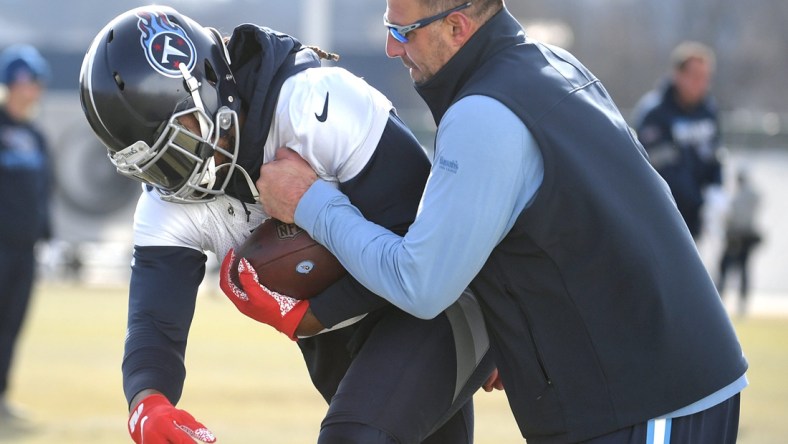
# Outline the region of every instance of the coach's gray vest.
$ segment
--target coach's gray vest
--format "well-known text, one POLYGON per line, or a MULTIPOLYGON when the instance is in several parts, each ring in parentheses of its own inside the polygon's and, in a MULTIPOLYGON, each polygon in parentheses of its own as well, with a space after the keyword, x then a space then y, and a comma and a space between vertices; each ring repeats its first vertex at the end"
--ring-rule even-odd
MULTIPOLYGON (((484 308, 506 392, 519 425, 529 444, 573 442, 594 437, 674 411, 702 398, 731 383, 745 372, 747 365, 727 314, 664 183, 650 166, 644 152, 600 82, 568 52, 527 40, 519 24, 504 10, 491 19, 433 79, 418 88, 438 123, 449 106, 466 95, 486 95, 503 103, 519 116, 535 137, 544 160, 544 180, 532 205, 521 214, 511 231, 497 247, 471 285, 484 308)), ((478 149, 495 150, 494 145, 478 149)))

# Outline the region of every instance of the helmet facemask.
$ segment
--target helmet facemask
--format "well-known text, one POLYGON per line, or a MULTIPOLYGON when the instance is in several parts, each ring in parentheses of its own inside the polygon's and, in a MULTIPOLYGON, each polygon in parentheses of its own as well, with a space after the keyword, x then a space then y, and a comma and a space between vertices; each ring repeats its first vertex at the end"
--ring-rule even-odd
POLYGON ((143 141, 138 141, 123 150, 107 154, 119 173, 156 187, 164 200, 181 203, 193 203, 209 201, 222 194, 230 179, 236 164, 239 142, 239 130, 237 113, 223 106, 217 112, 213 122, 204 111, 196 106, 174 114, 162 129, 159 136, 152 146, 143 141), (178 119, 189 114, 195 115, 200 123, 201 134, 197 134, 187 128, 178 119), (218 145, 222 136, 227 134, 232 146, 226 149, 218 145), (220 154, 228 160, 217 167, 214 156, 215 152, 220 154), (227 170, 222 172, 221 185, 215 186, 220 170, 227 170))

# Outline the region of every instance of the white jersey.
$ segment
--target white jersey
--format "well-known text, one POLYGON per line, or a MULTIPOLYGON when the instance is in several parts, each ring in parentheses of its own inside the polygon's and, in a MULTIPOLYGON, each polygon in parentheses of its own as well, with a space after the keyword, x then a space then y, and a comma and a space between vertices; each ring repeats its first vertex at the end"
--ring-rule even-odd
MULTIPOLYGON (((336 184, 347 181, 357 175, 368 162, 375 150, 393 107, 387 98, 360 78, 341 68, 334 67, 309 68, 287 79, 282 86, 274 117, 264 148, 264 163, 272 160, 278 147, 287 146, 301 155, 313 168, 320 178, 336 184)), ((226 195, 220 196, 214 201, 201 204, 182 204, 162 201, 155 191, 141 193, 134 219, 134 246, 173 246, 213 252, 218 257, 223 257, 229 249, 238 247, 255 227, 268 218, 259 203, 242 205, 240 201, 226 195), (251 212, 247 217, 246 208, 251 212)))

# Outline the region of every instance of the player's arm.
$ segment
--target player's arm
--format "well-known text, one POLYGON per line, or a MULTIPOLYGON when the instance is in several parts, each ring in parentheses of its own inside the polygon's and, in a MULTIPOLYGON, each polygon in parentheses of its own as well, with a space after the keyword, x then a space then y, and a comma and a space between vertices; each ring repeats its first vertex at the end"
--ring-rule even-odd
POLYGON ((318 318, 314 313, 311 307, 309 307, 304 317, 299 323, 295 331, 295 336, 302 337, 314 336, 327 328, 318 318))
POLYGON ((327 328, 332 328, 346 321, 366 314, 389 305, 388 301, 378 296, 362 285, 354 278, 348 274, 320 294, 310 299, 310 308, 308 313, 314 320, 305 317, 306 325, 300 326, 297 332, 299 336, 307 336, 316 334, 327 328), (323 328, 315 330, 318 326, 323 328))
POLYGON ((129 403, 129 413, 133 412, 142 400, 147 397, 153 395, 160 395, 164 396, 164 394, 154 389, 144 389, 136 394, 129 403))
POLYGON ((197 289, 204 275, 206 255, 190 248, 167 246, 135 246, 129 297, 129 310, 126 342, 122 367, 124 389, 129 405, 128 431, 133 440, 140 444, 145 441, 156 440, 163 442, 190 437, 205 442, 215 442, 212 433, 187 412, 174 407, 181 395, 185 376, 184 359, 187 337, 194 311, 197 289))
POLYGON ((137 246, 134 250, 130 285, 127 333, 122 367, 124 391, 130 404, 133 397, 145 389, 155 389, 164 394, 175 404, 180 397, 185 377, 184 360, 187 338, 195 307, 197 289, 204 275, 206 257, 203 253, 190 248, 169 246, 137 246))

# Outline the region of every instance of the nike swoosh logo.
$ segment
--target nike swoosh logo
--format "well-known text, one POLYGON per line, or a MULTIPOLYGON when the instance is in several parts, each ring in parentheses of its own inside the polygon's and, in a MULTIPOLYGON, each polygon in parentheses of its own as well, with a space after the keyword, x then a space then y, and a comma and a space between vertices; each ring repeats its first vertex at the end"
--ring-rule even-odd
POLYGON ((327 114, 329 101, 329 92, 327 92, 322 112, 319 116, 316 112, 315 116, 319 122, 325 122, 327 118, 327 114))

